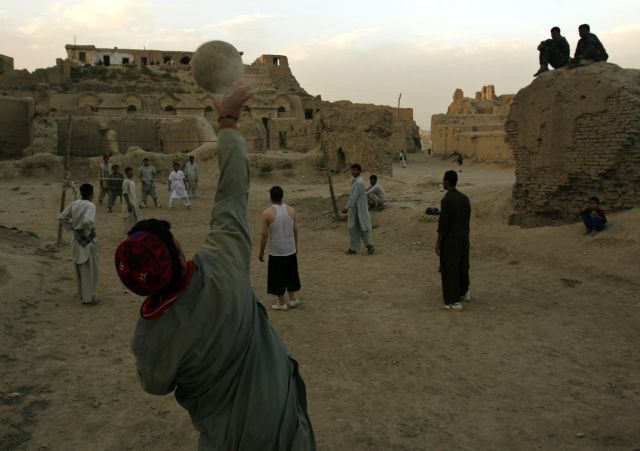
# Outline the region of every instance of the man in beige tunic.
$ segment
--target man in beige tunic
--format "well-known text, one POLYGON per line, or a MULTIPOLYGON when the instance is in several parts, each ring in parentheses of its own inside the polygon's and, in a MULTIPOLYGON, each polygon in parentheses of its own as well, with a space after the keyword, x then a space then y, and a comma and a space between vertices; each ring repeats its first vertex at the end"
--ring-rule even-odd
POLYGON ((79 292, 83 305, 90 306, 97 305, 100 301, 95 295, 98 279, 98 259, 95 229, 96 207, 92 200, 94 195, 93 186, 89 184, 84 184, 80 186, 81 199, 73 201, 58 217, 63 226, 73 231, 73 235, 71 243, 72 256, 75 266, 79 292))
POLYGON ((140 215, 140 207, 136 191, 135 182, 133 178, 133 170, 130 166, 125 169, 125 178, 122 184, 122 194, 124 201, 122 204, 123 220, 123 234, 125 238, 130 229, 137 223, 140 215))

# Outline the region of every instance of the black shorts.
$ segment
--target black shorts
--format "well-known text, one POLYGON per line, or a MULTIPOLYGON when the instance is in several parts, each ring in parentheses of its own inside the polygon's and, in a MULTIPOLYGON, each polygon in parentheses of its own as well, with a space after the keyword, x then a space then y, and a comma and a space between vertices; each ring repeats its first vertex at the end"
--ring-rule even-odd
POLYGON ((267 290, 268 294, 280 296, 284 295, 285 291, 292 292, 300 291, 301 286, 298 272, 297 261, 297 256, 295 253, 288 256, 275 256, 269 255, 268 266, 268 283, 267 290))

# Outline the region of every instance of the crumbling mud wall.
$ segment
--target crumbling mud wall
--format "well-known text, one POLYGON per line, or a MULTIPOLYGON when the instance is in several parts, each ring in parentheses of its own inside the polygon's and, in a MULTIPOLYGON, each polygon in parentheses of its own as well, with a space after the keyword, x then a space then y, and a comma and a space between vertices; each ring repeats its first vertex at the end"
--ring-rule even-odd
POLYGON ((589 196, 598 196, 606 209, 610 211, 630 208, 640 205, 640 70, 624 69, 606 62, 575 69, 551 71, 537 78, 528 86, 518 92, 506 124, 508 140, 516 158, 516 182, 513 188, 513 203, 514 213, 510 219, 513 224, 528 226, 575 221, 578 212, 589 196))
POLYGON ((478 161, 493 162, 512 162, 513 158, 511 150, 506 142, 506 134, 504 126, 514 95, 506 95, 496 96, 494 85, 487 85, 477 92, 474 98, 465 97, 462 89, 456 89, 453 96, 453 100, 445 114, 432 115, 431 126, 432 154, 447 157, 458 154, 478 161))
POLYGON ((327 168, 337 172, 347 171, 352 163, 359 163, 365 172, 374 172, 385 175, 392 175, 392 163, 395 152, 391 143, 391 138, 394 134, 393 117, 392 113, 387 109, 353 108, 349 105, 335 106, 325 109, 322 116, 321 131, 322 150, 327 168))
POLYGON ((0 159, 18 158, 22 156, 22 150, 32 144, 33 137, 33 119, 35 111, 35 102, 30 98, 16 98, 4 96, 0 96, 0 159))

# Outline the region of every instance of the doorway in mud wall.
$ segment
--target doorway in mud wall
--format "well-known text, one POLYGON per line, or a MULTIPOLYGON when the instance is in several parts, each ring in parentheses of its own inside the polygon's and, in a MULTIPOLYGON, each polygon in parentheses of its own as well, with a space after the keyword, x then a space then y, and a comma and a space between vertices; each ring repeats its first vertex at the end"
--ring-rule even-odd
POLYGON ((346 156, 341 146, 337 150, 337 171, 339 172, 343 171, 346 165, 346 156))
POLYGON ((269 149, 270 147, 270 136, 269 119, 267 118, 262 118, 263 125, 265 129, 266 133, 265 138, 266 136, 266 149, 269 149))
POLYGON ((280 131, 279 134, 279 147, 281 148, 285 148, 287 147, 286 132, 287 131, 280 131))
POLYGON ((110 56, 108 55, 103 55, 103 65, 106 66, 110 66, 110 56))

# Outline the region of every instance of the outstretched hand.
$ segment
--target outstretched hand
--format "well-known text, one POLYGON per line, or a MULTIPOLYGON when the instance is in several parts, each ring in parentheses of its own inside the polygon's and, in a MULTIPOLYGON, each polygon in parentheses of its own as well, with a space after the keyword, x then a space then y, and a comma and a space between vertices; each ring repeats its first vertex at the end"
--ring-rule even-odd
POLYGON ((220 117, 231 116, 236 118, 240 117, 244 104, 253 96, 253 90, 245 85, 238 83, 236 83, 232 88, 230 92, 224 96, 224 97, 216 106, 219 116, 220 117))

